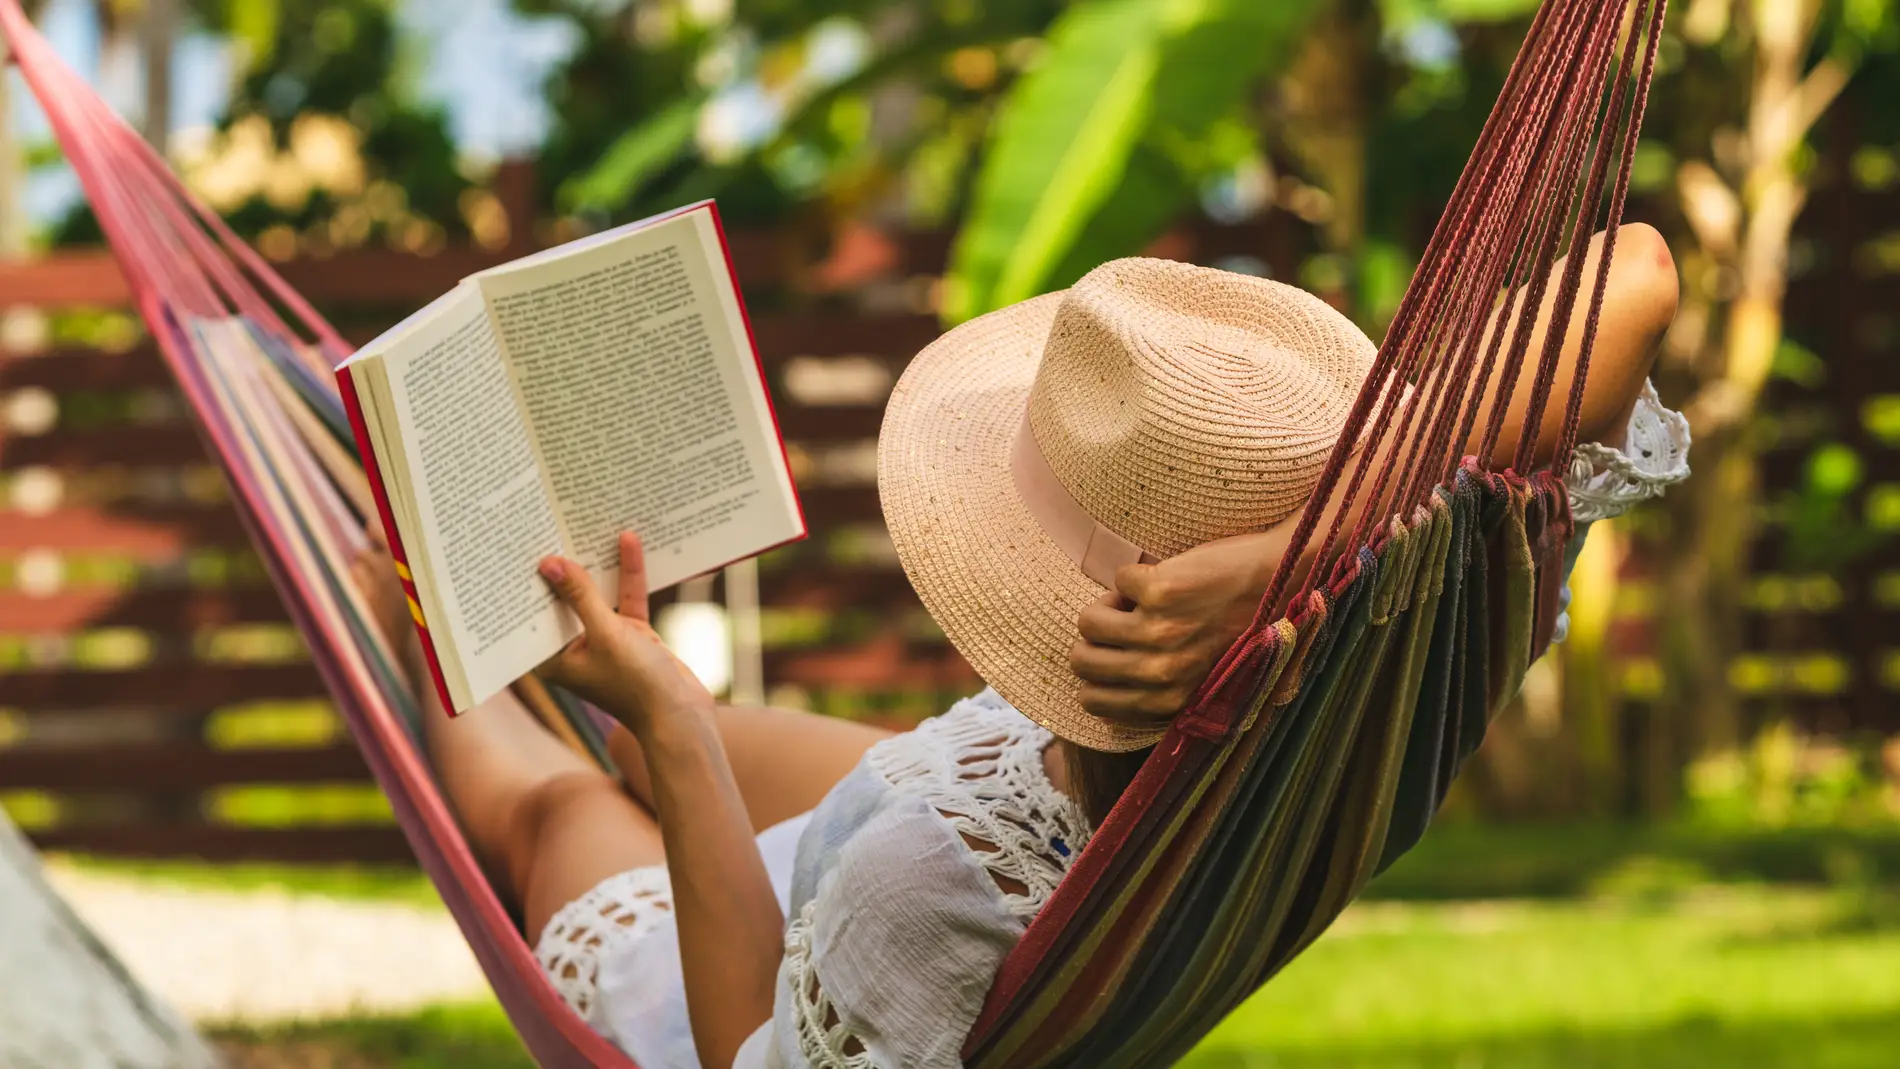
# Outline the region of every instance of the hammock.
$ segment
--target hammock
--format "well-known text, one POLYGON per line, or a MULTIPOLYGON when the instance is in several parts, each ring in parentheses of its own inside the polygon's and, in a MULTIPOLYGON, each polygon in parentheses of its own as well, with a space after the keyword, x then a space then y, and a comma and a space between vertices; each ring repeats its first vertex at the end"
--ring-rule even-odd
MULTIPOLYGON (((964 1051, 973 1067, 1167 1065, 1315 939, 1376 873, 1417 842, 1459 768, 1552 637, 1570 516, 1562 479, 1574 448, 1585 376, 1667 0, 1545 0, 1440 222, 1323 476, 1254 620, 1181 715, 1003 966, 964 1051), (1585 284, 1585 249, 1599 226, 1608 232, 1586 303, 1585 342, 1568 397, 1552 397, 1561 345, 1585 284), (1500 470, 1460 453, 1483 419, 1480 458, 1494 456, 1514 390, 1528 363, 1530 404, 1512 463, 1500 470), (1542 351, 1531 353, 1532 328, 1558 257, 1568 256, 1542 351), (1535 430, 1558 402, 1564 430, 1554 458, 1534 466, 1535 430), (1385 442, 1409 443, 1344 478, 1348 444, 1363 439, 1368 458, 1385 442), (1348 530, 1345 509, 1320 531, 1327 498, 1368 503, 1348 530)), ((230 483, 237 509, 422 866, 436 885, 527 1047, 543 1067, 632 1065, 563 1004, 480 869, 430 773, 414 734, 417 707, 347 573, 373 507, 331 375, 351 347, 214 214, 193 200, 156 154, 56 57, 14 0, 0 0, 0 26, 82 184, 163 355, 230 483)), ((524 695, 569 742, 599 751, 599 729, 590 711, 531 688, 524 695)))

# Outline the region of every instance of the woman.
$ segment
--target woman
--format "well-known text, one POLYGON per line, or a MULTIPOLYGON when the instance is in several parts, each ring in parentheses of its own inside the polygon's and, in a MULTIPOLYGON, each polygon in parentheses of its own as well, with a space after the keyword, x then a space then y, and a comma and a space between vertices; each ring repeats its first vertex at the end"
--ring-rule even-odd
MULTIPOLYGON (((952 1066, 998 966, 1126 784, 1142 755, 1251 616, 1373 359, 1372 343, 1321 302, 1277 283, 1140 259, 1106 264, 1065 294, 1040 298, 956 328, 918 357, 894 394, 880 443, 880 490, 899 555, 928 609, 992 688, 901 736, 798 713, 720 707, 647 626, 645 569, 638 538, 623 536, 618 601, 610 605, 574 563, 550 558, 541 573, 585 626, 585 635, 541 670, 618 720, 610 745, 627 790, 564 748, 506 692, 452 721, 437 709, 424 718, 432 757, 480 858, 520 909, 551 979, 576 1011, 645 1066, 952 1066)), ((1676 307, 1673 263, 1655 231, 1632 225, 1620 237, 1583 408, 1584 441, 1569 480, 1582 522, 1614 513, 1685 474, 1686 428, 1646 387, 1650 358, 1676 307)), ((1514 450, 1530 389, 1521 381, 1497 457, 1514 450)), ((374 590, 394 591, 385 559, 365 557, 358 579, 374 590)), ((1555 389, 1566 395, 1582 328, 1576 316, 1555 389)), ((391 598, 384 625, 415 651, 400 599, 391 598)), ((1542 456, 1554 449, 1560 416, 1553 411, 1535 433, 1542 456)))

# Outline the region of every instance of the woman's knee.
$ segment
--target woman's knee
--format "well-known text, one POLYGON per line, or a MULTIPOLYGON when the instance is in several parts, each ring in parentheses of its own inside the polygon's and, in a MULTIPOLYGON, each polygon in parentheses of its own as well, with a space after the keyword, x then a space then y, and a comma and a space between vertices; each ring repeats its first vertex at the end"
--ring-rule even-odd
POLYGON ((614 780, 595 770, 578 770, 549 777, 523 792, 508 820, 506 849, 508 869, 517 894, 524 894, 536 860, 560 829, 600 814, 600 810, 607 805, 625 806, 631 804, 614 780))
MULTIPOLYGON (((716 708, 714 723, 755 831, 760 831, 813 808, 855 766, 869 748, 893 733, 884 729, 809 712, 781 708, 722 705, 716 708)), ((625 778, 627 792, 641 805, 652 809, 651 786, 640 745, 628 730, 618 727, 608 738, 609 753, 625 778)))

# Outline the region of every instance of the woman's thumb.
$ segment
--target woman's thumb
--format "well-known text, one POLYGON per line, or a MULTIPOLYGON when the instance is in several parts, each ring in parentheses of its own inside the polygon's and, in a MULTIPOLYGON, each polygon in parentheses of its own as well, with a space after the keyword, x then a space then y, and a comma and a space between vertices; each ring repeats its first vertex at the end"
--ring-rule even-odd
POLYGON ((612 625, 612 613, 585 570, 574 562, 561 557, 547 557, 539 565, 539 573, 549 584, 558 598, 576 613, 585 629, 591 633, 602 633, 612 625))

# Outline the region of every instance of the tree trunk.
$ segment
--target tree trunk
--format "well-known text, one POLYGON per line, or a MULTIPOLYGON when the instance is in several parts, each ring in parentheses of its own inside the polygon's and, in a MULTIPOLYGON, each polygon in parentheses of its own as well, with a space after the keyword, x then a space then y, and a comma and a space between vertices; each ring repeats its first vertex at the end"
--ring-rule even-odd
MULTIPOLYGON (((1319 217, 1300 213, 1319 223, 1326 252, 1354 264, 1362 250, 1366 222, 1367 152, 1367 78, 1375 57, 1379 23, 1365 0, 1342 0, 1321 16, 1307 34, 1302 48, 1279 83, 1280 107, 1278 135, 1331 202, 1319 217)), ((1356 317, 1365 310, 1357 307, 1357 284, 1349 272, 1336 279, 1305 279, 1302 284, 1315 289, 1318 295, 1356 317)))
POLYGON ((1685 764, 1700 755, 1734 749, 1746 740, 1742 703, 1729 680, 1729 668, 1742 643, 1740 593, 1748 574, 1758 487, 1754 417, 1781 339, 1789 241, 1809 193, 1800 154, 1813 128, 1845 87, 1853 71, 1840 56, 1828 55, 1809 66, 1823 12, 1820 0, 1696 0, 1682 25, 1692 47, 1733 51, 1732 32, 1748 45, 1716 96, 1737 95, 1747 103, 1737 125, 1718 125, 1709 139, 1707 162, 1691 156, 1676 172, 1680 203, 1692 242, 1679 250, 1687 285, 1666 353, 1677 369, 1689 372, 1691 393, 1685 407, 1697 439, 1690 459, 1697 476, 1666 503, 1671 525, 1658 550, 1658 580, 1664 603, 1660 653, 1666 681, 1661 706, 1640 722, 1640 750, 1647 758, 1637 794, 1652 813, 1673 805, 1685 764))
POLYGON ((0 815, 0 1067, 7 1069, 210 1069, 219 1063, 211 1049, 180 1019, 143 989, 47 884, 37 857, 13 825, 0 815))
POLYGON ((146 0, 140 26, 145 98, 142 132, 149 143, 163 155, 168 151, 172 102, 172 78, 178 16, 176 0, 146 0))

